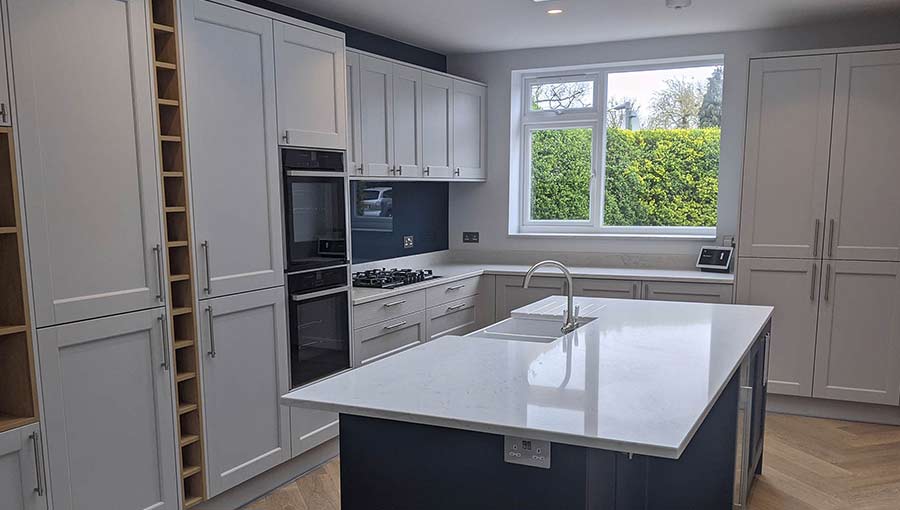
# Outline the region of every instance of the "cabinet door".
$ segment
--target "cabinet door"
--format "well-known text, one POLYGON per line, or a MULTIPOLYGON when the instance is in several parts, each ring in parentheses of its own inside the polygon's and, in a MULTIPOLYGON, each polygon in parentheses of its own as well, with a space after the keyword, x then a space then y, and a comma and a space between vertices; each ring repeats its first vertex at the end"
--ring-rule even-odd
POLYGON ((202 308, 205 312, 201 329, 203 350, 203 380, 207 465, 210 495, 214 496, 271 468, 290 457, 289 409, 280 406, 279 397, 289 391, 285 305, 284 289, 277 288, 209 300, 202 308))
POLYGON ((446 335, 457 335, 461 336, 476 330, 483 321, 481 316, 483 311, 479 306, 479 296, 475 295, 427 309, 427 323, 428 340, 433 340, 446 335))
POLYGON ((178 508, 173 407, 169 358, 164 326, 165 309, 157 309, 38 330, 38 341, 44 403, 43 419, 47 435, 48 472, 52 481, 52 505, 55 510, 89 510, 106 509, 129 510, 174 510, 178 508))
POLYGON ((143 0, 12 0, 7 3, 10 20, 21 164, 32 271, 36 322, 38 327, 160 306, 162 300, 157 248, 161 242, 160 208, 147 27, 147 3, 143 0))
POLYGON ((774 306, 775 310, 773 320, 769 377, 769 392, 781 394, 812 397, 813 374, 816 344, 816 333, 820 291, 821 263, 814 260, 780 259, 762 259, 740 258, 737 285, 737 302, 741 304, 774 306))
POLYGON ((739 253, 743 256, 795 258, 814 258, 821 255, 822 246, 834 91, 835 55, 818 56, 764 59, 751 61, 743 183, 739 253))
POLYGON ((393 111, 394 175, 402 177, 421 177, 422 171, 422 71, 411 67, 398 64, 393 64, 393 111))
POLYGON ((353 337, 354 341, 354 359, 358 360, 356 366, 364 365, 419 345, 426 340, 426 312, 423 310, 418 312, 403 316, 370 326, 355 330, 353 337))
POLYGON ((345 47, 343 38, 276 21, 274 25, 275 31, 275 51, 279 132, 285 145, 343 149, 347 142, 347 128, 345 68, 345 47))
POLYGON ((0 508, 7 510, 47 510, 47 492, 46 479, 41 469, 41 461, 36 455, 42 455, 42 444, 38 423, 0 433, 0 508))
POLYGON ((659 282, 644 282, 644 287, 642 297, 646 300, 687 302, 712 303, 721 303, 728 304, 733 302, 733 286, 725 284, 693 283, 659 282))
POLYGON ((191 185, 193 194, 193 211, 201 298, 235 293, 283 284, 283 235, 280 195, 280 176, 276 136, 274 63, 271 20, 204 0, 185 0, 183 15, 191 185))
POLYGON ((360 93, 360 57, 359 53, 347 51, 346 56, 347 109, 348 113, 347 128, 348 137, 347 148, 348 169, 351 174, 358 175, 363 173, 361 146, 360 93))
POLYGON ((305 408, 287 407, 285 411, 290 413, 291 435, 291 456, 296 457, 329 440, 339 436, 339 417, 338 413, 317 410, 305 408))
POLYGON ((545 276, 533 277, 530 282, 529 288, 523 288, 524 277, 516 276, 497 276, 495 300, 496 304, 496 322, 510 317, 511 311, 553 295, 564 295, 566 282, 563 277, 549 277, 545 276))
POLYGON ((393 156, 393 93, 392 64, 387 61, 360 54, 359 78, 360 82, 361 152, 364 175, 389 176, 394 163, 393 156))
POLYGON ((899 263, 846 261, 826 262, 822 298, 819 311, 818 334, 815 362, 814 397, 893 405, 900 405, 900 276, 899 263))
POLYGON ((455 176, 459 178, 472 179, 486 179, 486 113, 485 109, 486 95, 486 87, 459 80, 454 80, 453 113, 453 163, 456 167, 455 176))
POLYGON ((590 297, 628 299, 640 299, 641 295, 641 287, 640 282, 636 281, 618 280, 608 280, 588 278, 580 278, 574 280, 575 296, 590 297))
POLYGON ((451 177, 453 173, 453 127, 452 123, 453 103, 453 79, 445 76, 427 72, 422 72, 423 128, 422 134, 423 146, 423 172, 426 177, 451 177))
POLYGON ((900 261, 900 166, 900 146, 897 142, 897 135, 900 130, 900 94, 897 89, 900 78, 900 51, 838 55, 833 136, 827 201, 828 231, 826 257, 836 259, 887 261, 900 261))

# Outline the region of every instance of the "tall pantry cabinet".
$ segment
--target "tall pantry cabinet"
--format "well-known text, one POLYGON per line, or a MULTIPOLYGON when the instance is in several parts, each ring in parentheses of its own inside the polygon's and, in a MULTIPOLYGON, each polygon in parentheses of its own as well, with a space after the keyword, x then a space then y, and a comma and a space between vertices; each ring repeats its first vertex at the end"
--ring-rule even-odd
POLYGON ((900 51, 872 51, 752 60, 751 64, 738 271, 738 303, 775 305, 769 388, 773 393, 900 406, 900 165, 900 147, 895 140, 900 124, 900 51))
POLYGON ((37 328, 37 357, 46 414, 41 419, 47 436, 36 436, 31 443, 46 449, 46 479, 38 478, 40 493, 49 494, 51 506, 56 510, 179 508, 172 389, 173 360, 165 305, 171 301, 165 269, 157 126, 151 36, 151 11, 147 0, 8 0, 7 6, 19 163, 24 198, 34 315, 37 328))

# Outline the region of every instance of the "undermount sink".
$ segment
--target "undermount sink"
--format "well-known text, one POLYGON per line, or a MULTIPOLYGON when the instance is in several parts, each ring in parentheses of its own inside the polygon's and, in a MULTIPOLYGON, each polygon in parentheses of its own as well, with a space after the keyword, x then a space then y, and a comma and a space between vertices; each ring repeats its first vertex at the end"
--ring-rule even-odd
MULTIPOLYGON (((551 342, 564 335, 561 330, 562 324, 561 320, 552 320, 535 318, 511 317, 467 336, 475 337, 546 343, 551 342)), ((592 319, 578 321, 579 327, 585 324, 592 319)))

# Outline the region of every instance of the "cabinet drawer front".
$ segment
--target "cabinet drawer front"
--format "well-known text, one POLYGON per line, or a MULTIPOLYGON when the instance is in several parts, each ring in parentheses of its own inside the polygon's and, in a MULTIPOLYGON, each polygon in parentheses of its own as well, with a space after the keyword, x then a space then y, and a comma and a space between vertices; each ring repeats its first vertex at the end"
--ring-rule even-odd
POLYGON ((477 295, 429 308, 427 312, 428 318, 428 329, 429 341, 445 335, 463 335, 476 329, 478 315, 476 306, 478 299, 477 295))
POLYGON ((711 303, 732 303, 732 285, 722 284, 692 283, 657 282, 644 282, 643 298, 648 300, 711 303))
POLYGON ((424 310, 426 306, 426 294, 424 290, 399 295, 369 303, 353 306, 353 318, 354 328, 361 328, 392 319, 408 314, 424 310))
POLYGON ((466 297, 475 295, 479 293, 479 287, 481 283, 481 277, 474 277, 463 280, 459 280, 447 283, 426 289, 427 297, 427 305, 431 307, 466 297))
POLYGON ((639 281, 617 280, 608 280, 588 278, 580 278, 574 280, 575 296, 608 298, 631 299, 639 299, 641 286, 639 281))
POLYGON ((358 365, 363 365, 420 344, 424 338, 424 327, 426 319, 426 314, 424 310, 419 312, 407 315, 360 329, 355 331, 355 358, 361 361, 358 365))

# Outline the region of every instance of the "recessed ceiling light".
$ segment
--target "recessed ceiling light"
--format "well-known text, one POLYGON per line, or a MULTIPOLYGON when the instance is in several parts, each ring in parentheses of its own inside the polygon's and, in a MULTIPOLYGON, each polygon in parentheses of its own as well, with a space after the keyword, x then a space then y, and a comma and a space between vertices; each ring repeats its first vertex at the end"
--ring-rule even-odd
POLYGON ((561 9, 551 9, 546 12, 549 14, 554 15, 563 13, 563 10, 561 9))
POLYGON ((693 0, 666 0, 666 6, 676 10, 680 10, 691 6, 693 0))

